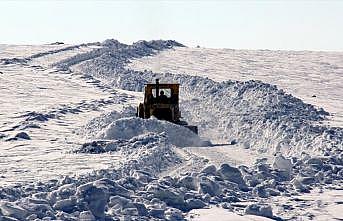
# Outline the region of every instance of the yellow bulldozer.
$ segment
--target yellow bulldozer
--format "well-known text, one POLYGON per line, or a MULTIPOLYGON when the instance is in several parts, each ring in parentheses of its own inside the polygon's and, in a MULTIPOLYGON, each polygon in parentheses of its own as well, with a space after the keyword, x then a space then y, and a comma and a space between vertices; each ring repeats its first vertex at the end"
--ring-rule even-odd
POLYGON ((188 125, 186 121, 181 121, 181 113, 179 109, 179 84, 160 84, 157 78, 155 84, 151 83, 145 85, 144 96, 144 103, 140 103, 138 107, 137 106, 137 111, 136 116, 141 117, 139 118, 147 119, 153 116, 160 120, 165 120, 185 127, 189 129, 198 135, 198 130, 197 126, 188 125))

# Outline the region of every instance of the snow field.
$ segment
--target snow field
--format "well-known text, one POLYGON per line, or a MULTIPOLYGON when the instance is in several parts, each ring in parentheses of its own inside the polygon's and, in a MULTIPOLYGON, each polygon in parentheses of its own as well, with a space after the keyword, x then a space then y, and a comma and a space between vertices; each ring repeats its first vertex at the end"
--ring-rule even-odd
MULTIPOLYGON (((94 50, 60 60, 52 65, 58 72, 84 74, 84 78, 96 82, 97 88, 107 91, 113 88, 135 91, 141 91, 146 82, 153 82, 156 77, 167 82, 173 81, 180 82, 182 86, 182 101, 181 105, 185 120, 200 127, 200 135, 234 147, 243 147, 251 153, 262 153, 272 159, 273 163, 257 154, 252 158, 255 162, 248 165, 238 165, 225 162, 214 165, 205 157, 190 154, 187 146, 197 144, 202 140, 184 128, 154 119, 144 120, 132 117, 135 110, 129 107, 119 111, 111 111, 90 120, 79 132, 85 136, 86 142, 78 146, 69 154, 104 157, 108 154, 119 153, 121 158, 118 164, 110 168, 95 170, 91 173, 7 187, 0 188, 0 218, 7 220, 33 220, 37 219, 56 220, 184 220, 190 210, 217 206, 237 214, 248 214, 251 219, 260 219, 249 215, 263 216, 274 219, 296 219, 301 210, 309 209, 303 204, 297 209, 280 205, 275 208, 272 200, 276 197, 296 200, 292 196, 301 196, 317 187, 327 187, 336 188, 341 185, 343 176, 342 129, 328 127, 320 123, 327 118, 328 113, 288 94, 272 85, 258 81, 228 81, 219 83, 209 79, 175 73, 154 73, 150 71, 136 71, 127 69, 126 65, 131 59, 155 54, 159 51, 182 45, 173 41, 141 41, 132 45, 124 45, 112 39, 98 45, 94 50), (190 167, 189 162, 197 162, 190 167)), ((29 117, 44 119, 48 116, 35 114, 29 117)), ((114 100, 121 100, 122 96, 114 96, 114 100)))
MULTIPOLYGON (((73 147, 80 145, 84 142, 84 138, 78 134, 79 128, 100 112, 107 110, 120 109, 123 104, 137 103, 134 93, 127 94, 117 90, 101 89, 100 83, 76 73, 70 73, 60 72, 48 66, 52 63, 40 61, 46 57, 55 61, 76 54, 80 53, 79 47, 60 46, 57 53, 54 46, 42 46, 39 54, 30 54, 26 51, 16 55, 22 57, 26 56, 27 60, 25 64, 18 63, 4 64, 0 65, 0 88, 1 92, 0 123, 0 158, 0 183, 5 186, 45 180, 60 176, 86 173, 96 169, 104 169, 116 165, 119 158, 117 154, 89 157, 85 155, 68 154, 73 147)), ((6 55, 6 50, 1 52, 6 55)), ((9 50, 17 46, 12 46, 9 50)))

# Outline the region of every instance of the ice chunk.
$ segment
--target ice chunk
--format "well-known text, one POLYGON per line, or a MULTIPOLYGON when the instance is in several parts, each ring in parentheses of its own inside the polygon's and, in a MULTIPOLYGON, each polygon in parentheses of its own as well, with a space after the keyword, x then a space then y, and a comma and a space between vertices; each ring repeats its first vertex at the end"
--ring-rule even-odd
POLYGON ((0 210, 2 214, 6 216, 13 217, 20 220, 25 220, 25 218, 29 215, 27 210, 26 210, 12 202, 8 202, 8 201, 1 200, 0 203, 0 210))
POLYGON ((253 193, 254 193, 258 196, 264 198, 268 197, 269 195, 264 185, 259 184, 258 186, 257 184, 257 186, 253 188, 253 193))
POLYGON ((181 194, 176 192, 171 189, 167 189, 160 186, 154 186, 148 190, 152 190, 153 196, 167 203, 167 205, 172 206, 178 208, 183 208, 184 204, 184 198, 181 194))
POLYGON ((126 197, 116 196, 111 196, 109 202, 108 206, 112 207, 115 206, 116 208, 120 208, 122 209, 135 207, 131 199, 125 198, 126 197))
POLYGON ((136 216, 138 215, 138 211, 137 208, 133 207, 134 208, 126 208, 122 210, 122 214, 129 216, 136 216))
POLYGON ((282 174, 286 180, 289 180, 291 176, 292 168, 292 164, 291 159, 287 159, 283 156, 281 155, 277 155, 274 159, 274 161, 272 165, 274 169, 276 169, 282 172, 282 174))
POLYGON ((99 141, 94 141, 92 142, 83 144, 81 148, 74 151, 76 153, 90 153, 94 154, 103 153, 105 152, 105 150, 100 144, 99 146, 99 141))
POLYGON ((59 200, 55 203, 53 207, 55 210, 59 210, 69 213, 73 211, 74 211, 77 201, 76 197, 71 197, 71 198, 60 200, 59 200))
POLYGON ((253 215, 262 216, 270 218, 273 218, 273 214, 271 206, 267 205, 251 204, 245 208, 245 214, 253 215))
POLYGON ((205 204, 202 200, 198 199, 187 199, 186 202, 186 206, 187 210, 198 209, 202 208, 206 206, 206 202, 205 204))
POLYGON ((323 165, 323 160, 320 158, 315 157, 308 159, 305 163, 312 166, 318 168, 316 169, 321 169, 323 165))
POLYGON ((219 195, 221 193, 221 189, 219 185, 217 183, 210 179, 206 177, 201 177, 200 180, 200 184, 199 182, 200 187, 200 191, 205 194, 210 194, 208 195, 214 196, 219 195))
POLYGON ((94 185, 100 188, 106 189, 107 192, 111 195, 117 195, 125 197, 129 197, 132 195, 132 191, 129 190, 125 188, 116 182, 107 178, 103 178, 94 182, 94 185))
POLYGON ((201 170, 201 174, 202 173, 209 175, 216 175, 217 170, 215 165, 210 165, 201 170))
POLYGON ((218 172, 224 179, 234 183, 238 184, 239 188, 244 189, 248 188, 245 182, 239 169, 231 166, 227 164, 222 164, 218 170, 218 172))
POLYGON ((82 211, 79 216, 79 220, 82 221, 96 221, 96 219, 94 215, 93 215, 91 211, 82 211))
POLYGON ((139 203, 137 202, 132 204, 137 208, 138 214, 140 216, 147 216, 148 214, 148 210, 147 210, 145 205, 143 203, 139 203))
POLYGON ((19 133, 14 136, 16 137, 9 139, 12 140, 22 139, 27 140, 31 140, 31 137, 25 132, 19 132, 19 133))
POLYGON ((90 210, 94 216, 98 219, 105 217, 105 207, 107 203, 109 196, 107 188, 97 185, 93 183, 89 183, 82 185, 77 188, 77 194, 78 196, 83 198, 83 200, 87 203, 90 210))
POLYGON ((294 178, 291 182, 295 190, 297 190, 299 192, 303 192, 307 193, 309 192, 309 188, 305 185, 302 183, 301 182, 299 179, 301 178, 297 177, 295 178, 294 178))
POLYGON ((165 212, 165 216, 166 220, 171 221, 181 221, 186 220, 183 218, 182 211, 179 210, 174 208, 168 208, 165 212))
POLYGON ((59 187, 56 192, 56 195, 63 199, 67 198, 75 194, 76 192, 76 184, 74 183, 70 183, 72 184, 66 184, 59 187))
POLYGON ((198 187, 197 186, 196 178, 188 175, 187 176, 181 177, 178 182, 179 185, 184 187, 189 188, 187 189, 197 190, 198 187))

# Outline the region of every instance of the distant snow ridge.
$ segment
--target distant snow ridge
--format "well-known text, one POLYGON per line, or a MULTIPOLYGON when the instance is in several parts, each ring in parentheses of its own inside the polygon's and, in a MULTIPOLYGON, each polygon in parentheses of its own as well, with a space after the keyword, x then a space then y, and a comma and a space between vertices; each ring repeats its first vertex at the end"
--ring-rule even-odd
MULTIPOLYGON (((247 148, 253 148, 262 152, 282 152, 286 154, 299 156, 304 151, 314 154, 336 154, 343 149, 343 128, 332 128, 317 125, 329 114, 321 109, 316 109, 313 105, 307 104, 272 85, 257 81, 240 82, 236 81, 229 81, 218 83, 206 78, 167 73, 163 74, 153 73, 149 71, 135 71, 125 69, 125 65, 133 58, 151 55, 158 51, 182 45, 174 41, 141 41, 129 46, 121 44, 113 39, 103 43, 103 48, 97 52, 104 51, 101 55, 71 67, 81 72, 94 76, 109 86, 136 91, 142 91, 145 83, 153 82, 156 77, 166 82, 178 82, 182 85, 181 98, 185 99, 181 105, 184 117, 192 124, 199 125, 200 133, 204 133, 213 138, 227 140, 236 139, 244 144, 247 148)), ((57 65, 61 67, 70 67, 67 61, 65 66, 63 62, 57 65)), ((78 59, 81 55, 71 59, 78 59)))
POLYGON ((100 43, 98 42, 94 42, 96 43, 88 43, 76 45, 69 46, 58 49, 48 51, 35 54, 28 57, 27 59, 32 59, 48 55, 53 54, 59 53, 65 51, 71 50, 82 47, 93 46, 100 46, 100 43))
POLYGON ((128 59, 135 57, 139 57, 152 55, 158 51, 170 48, 177 46, 184 46, 181 44, 171 40, 165 41, 160 40, 152 41, 139 41, 131 45, 127 45, 123 44, 118 41, 113 39, 110 39, 105 41, 101 44, 102 48, 99 48, 86 53, 80 54, 77 55, 62 61, 55 64, 56 67, 60 69, 65 70, 72 66, 82 62, 87 61, 93 64, 93 67, 100 67, 99 72, 96 76, 100 77, 102 74, 106 74, 110 71, 124 71, 123 61, 128 63, 128 59), (110 61, 111 62, 110 69, 104 71, 100 70, 110 61))
POLYGON ((78 48, 90 46, 100 46, 100 43, 98 42, 94 42, 96 43, 88 43, 76 45, 68 46, 61 48, 47 51, 38 53, 27 57, 21 58, 4 58, 0 59, 0 63, 5 65, 17 63, 24 64, 33 59, 41 57, 48 55, 55 54, 65 51, 73 50, 78 48))

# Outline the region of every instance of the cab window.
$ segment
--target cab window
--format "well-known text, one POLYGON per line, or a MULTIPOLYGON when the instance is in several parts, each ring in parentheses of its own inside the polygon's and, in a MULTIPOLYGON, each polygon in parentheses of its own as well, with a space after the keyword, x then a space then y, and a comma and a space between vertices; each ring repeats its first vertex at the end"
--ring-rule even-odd
MULTIPOLYGON (((170 88, 162 89, 160 87, 159 92, 160 94, 162 90, 164 93, 165 96, 166 94, 167 98, 170 98, 171 96, 171 89, 170 88)), ((152 89, 152 93, 154 98, 156 98, 156 89, 152 89)))

